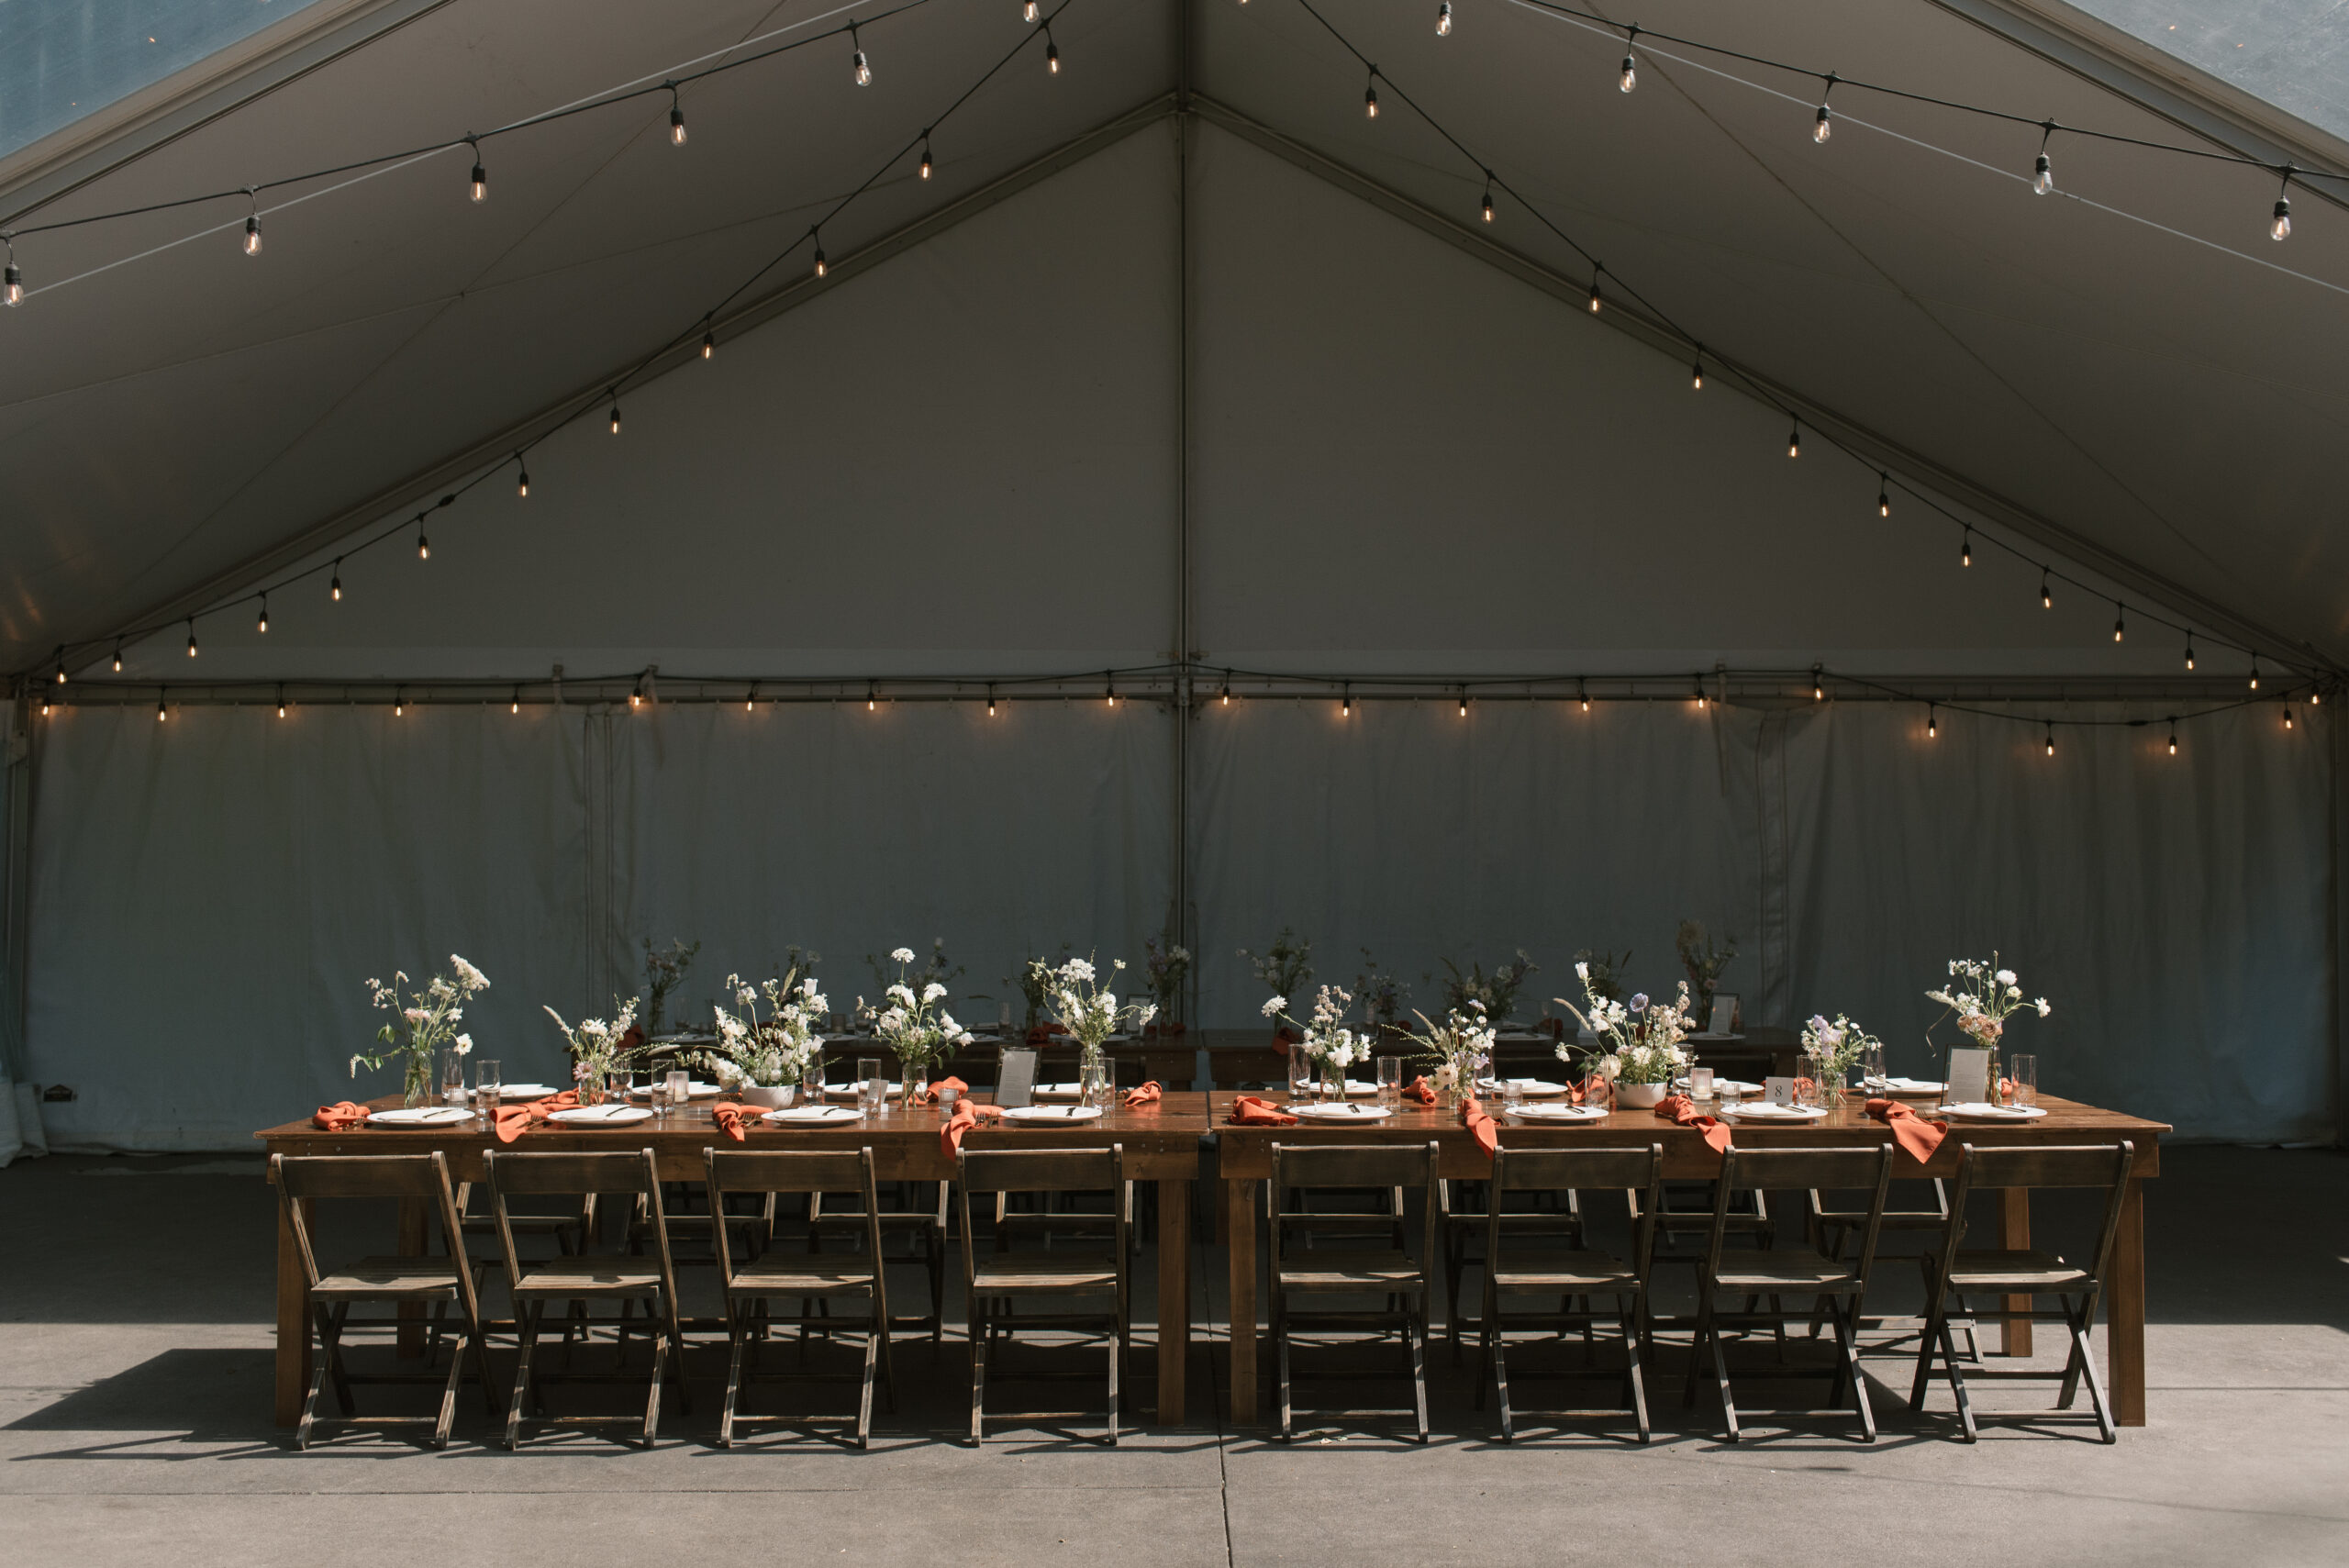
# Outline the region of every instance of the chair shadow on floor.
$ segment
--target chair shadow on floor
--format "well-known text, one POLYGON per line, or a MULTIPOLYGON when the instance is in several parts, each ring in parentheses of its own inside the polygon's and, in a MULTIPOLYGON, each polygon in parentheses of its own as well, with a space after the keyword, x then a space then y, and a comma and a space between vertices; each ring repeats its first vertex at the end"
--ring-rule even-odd
POLYGON ((120 1433, 120 1440, 82 1442, 69 1448, 14 1455, 16 1462, 61 1459, 131 1458, 145 1460, 181 1458, 219 1459, 244 1448, 273 1451, 280 1446, 270 1403, 274 1355, 266 1349, 181 1349, 169 1351, 82 1387, 6 1425, 6 1431, 86 1435, 120 1433), (174 1445, 191 1445, 192 1452, 171 1453, 174 1445))

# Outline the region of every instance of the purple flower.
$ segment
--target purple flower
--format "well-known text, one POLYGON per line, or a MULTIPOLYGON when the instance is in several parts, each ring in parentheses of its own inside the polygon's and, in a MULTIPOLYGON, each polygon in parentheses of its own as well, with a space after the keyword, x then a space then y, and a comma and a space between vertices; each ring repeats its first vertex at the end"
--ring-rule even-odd
POLYGON ((1634 1014, 1643 1013, 1649 1006, 1649 997, 1645 993, 1640 993, 1633 995, 1630 1003, 1630 1010, 1634 1014))

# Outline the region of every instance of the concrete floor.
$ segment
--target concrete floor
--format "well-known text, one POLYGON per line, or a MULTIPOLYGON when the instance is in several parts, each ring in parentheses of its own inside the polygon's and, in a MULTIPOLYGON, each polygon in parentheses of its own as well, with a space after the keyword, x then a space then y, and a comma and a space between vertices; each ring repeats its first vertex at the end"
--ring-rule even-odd
MULTIPOLYGON (((1435 1441, 1425 1450, 1379 1425, 1301 1421, 1301 1440, 1285 1447, 1220 1409, 1222 1253, 1200 1248, 1193 1423, 1172 1433, 1145 1428, 1114 1453, 1067 1423, 1003 1421, 979 1452, 954 1441, 966 1421, 966 1359, 959 1343, 900 1345, 905 1396, 865 1454, 787 1430, 729 1452, 707 1446, 723 1358, 701 1351, 693 1417, 668 1417, 661 1447, 648 1454, 590 1437, 551 1434, 512 1455, 487 1447, 477 1394, 461 1407, 457 1440, 440 1453, 361 1430, 295 1454, 269 1421, 273 1209, 256 1160, 52 1158, 0 1171, 0 1564, 635 1562, 659 1551, 693 1561, 1008 1563, 1108 1559, 1121 1564, 1679 1562, 1782 1564, 1854 1553, 1872 1563, 1982 1562, 2343 1563, 2349 1552, 2349 1158, 2321 1152, 2177 1148, 2149 1201, 2151 1424, 2102 1447, 2073 1422, 1991 1425, 1975 1448, 1955 1443, 1946 1388, 1914 1419, 1904 1409, 1910 1362, 1889 1357, 1870 1362, 1884 1439, 1864 1448, 1836 1422, 1750 1414, 1747 1442, 1725 1445, 1709 1399, 1683 1413, 1674 1389, 1658 1399, 1658 1440, 1644 1451, 1588 1428, 1503 1448, 1471 1402, 1469 1373, 1435 1362, 1435 1441)), ((1774 1383, 1757 1346, 1741 1403, 1805 1389, 1774 1383)), ((2042 1199, 2040 1236, 2064 1245, 2082 1217, 2042 1199)), ((1074 1402, 1068 1390, 1003 1385, 996 1403, 1074 1402)), ((2021 1411, 2046 1391, 2028 1385, 1987 1393, 1983 1404, 2021 1411)), ((1889 1311, 1915 1296, 1913 1267, 1886 1273, 1889 1311)))

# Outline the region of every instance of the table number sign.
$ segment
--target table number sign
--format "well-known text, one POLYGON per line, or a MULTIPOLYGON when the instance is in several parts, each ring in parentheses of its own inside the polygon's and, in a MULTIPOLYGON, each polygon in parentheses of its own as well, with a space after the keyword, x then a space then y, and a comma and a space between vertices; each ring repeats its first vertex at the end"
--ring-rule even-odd
POLYGON ((1951 1050, 1944 1104, 1972 1104, 1987 1101, 1989 1051, 1975 1048, 1955 1048, 1951 1050))
POLYGON ((1033 1104, 1033 1088, 1041 1052, 1031 1047, 1007 1047, 1001 1053, 995 1104, 1005 1108, 1024 1107, 1033 1104))
POLYGON ((1765 1097, 1770 1104, 1780 1106, 1792 1106, 1794 1102, 1795 1080, 1791 1077, 1772 1076, 1765 1080, 1765 1097))

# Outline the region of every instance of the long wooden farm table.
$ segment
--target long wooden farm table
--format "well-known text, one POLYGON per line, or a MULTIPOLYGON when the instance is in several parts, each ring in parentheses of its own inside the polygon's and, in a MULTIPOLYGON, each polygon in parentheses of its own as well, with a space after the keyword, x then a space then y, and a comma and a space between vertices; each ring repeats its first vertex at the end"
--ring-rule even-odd
MULTIPOLYGON (((1209 1099, 1219 1143, 1232 1331, 1230 1352, 1230 1407, 1239 1422, 1252 1422, 1257 1407, 1257 1236, 1262 1202, 1258 1184, 1269 1176, 1271 1144, 1438 1142, 1442 1177, 1480 1180, 1490 1167, 1454 1110, 1410 1106, 1368 1126, 1334 1126, 1306 1121, 1286 1129, 1230 1126, 1231 1094, 1217 1092, 1209 1099)), ((2015 1146, 2132 1142, 2135 1163, 2120 1222, 2105 1298, 2110 1383, 2116 1420, 2125 1426, 2145 1421, 2143 1182, 2159 1174, 2159 1138, 2167 1125, 2043 1095, 2044 1118, 2026 1123, 1955 1123, 1932 1163, 1922 1168, 1903 1157, 1895 1175, 1955 1177, 1961 1144, 2015 1146)), ((1568 1129, 1503 1123, 1499 1135, 1504 1147, 1595 1147, 1662 1143, 1667 1180, 1702 1180, 1718 1172, 1720 1161, 1697 1129, 1684 1129, 1641 1108, 1568 1129)), ((1891 1137, 1886 1126, 1865 1116, 1864 1100, 1856 1096, 1819 1122, 1801 1127, 1737 1126, 1735 1142, 1754 1148, 1876 1145, 1891 1137)), ((2019 1249, 2030 1246, 2030 1194, 2016 1189, 2001 1195, 1999 1248, 2019 1249)), ((2031 1354, 2030 1323, 2005 1325, 2003 1348, 2009 1356, 2031 1354)))
MULTIPOLYGON (((444 1152, 453 1182, 480 1181, 486 1175, 483 1154, 495 1148, 530 1152, 652 1150, 662 1180, 700 1184, 705 1180, 704 1149, 842 1151, 872 1146, 876 1180, 951 1181, 954 1169, 941 1145, 941 1114, 932 1106, 900 1110, 851 1127, 819 1130, 753 1127, 743 1143, 732 1143, 716 1130, 704 1106, 652 1121, 607 1130, 539 1124, 503 1147, 478 1119, 443 1129, 395 1129, 371 1125, 340 1134, 322 1131, 306 1119, 258 1132, 268 1152, 299 1156, 444 1152)), ((1200 1135, 1207 1127, 1204 1094, 1170 1091, 1157 1105, 1134 1111, 1113 1105, 1098 1121, 1038 1129, 988 1128, 965 1134, 965 1149, 1122 1146, 1128 1179, 1159 1183, 1157 1418, 1163 1426, 1181 1422, 1185 1407, 1186 1349, 1189 1339, 1189 1192, 1197 1173, 1200 1135)), ((306 1285, 290 1227, 281 1213, 278 1230, 274 1407, 278 1426, 295 1425, 309 1376, 306 1285)), ((400 1253, 420 1256, 429 1243, 424 1204, 403 1204, 398 1229, 400 1253)), ((370 1103, 373 1110, 397 1105, 393 1095, 370 1103)))

